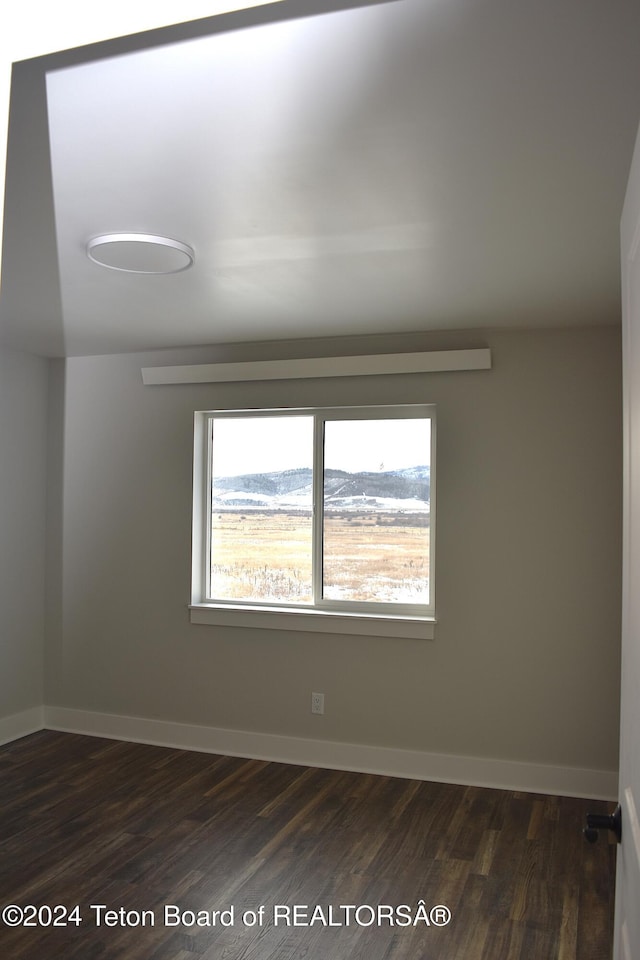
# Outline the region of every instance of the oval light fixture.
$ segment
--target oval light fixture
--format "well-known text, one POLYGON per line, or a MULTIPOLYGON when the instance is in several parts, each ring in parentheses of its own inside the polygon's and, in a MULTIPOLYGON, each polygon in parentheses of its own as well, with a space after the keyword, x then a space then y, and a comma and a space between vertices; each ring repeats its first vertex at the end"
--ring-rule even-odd
POLYGON ((174 239, 153 235, 133 233, 113 233, 95 237, 87 244, 87 256, 95 263, 106 268, 130 273, 160 275, 180 272, 192 266, 195 258, 194 251, 190 246, 174 239))

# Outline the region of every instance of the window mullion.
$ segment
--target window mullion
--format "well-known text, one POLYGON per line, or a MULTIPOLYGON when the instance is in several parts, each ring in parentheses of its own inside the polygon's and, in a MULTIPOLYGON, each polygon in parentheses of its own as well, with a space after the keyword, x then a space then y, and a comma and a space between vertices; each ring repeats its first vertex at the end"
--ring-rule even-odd
POLYGON ((324 512, 324 419, 317 414, 314 418, 314 449, 313 472, 313 500, 312 563, 313 602, 316 606, 321 602, 323 591, 323 534, 324 512))
POLYGON ((212 505, 213 441, 214 419, 210 416, 207 421, 206 440, 204 507, 204 514, 206 518, 206 530, 204 540, 204 553, 203 560, 205 592, 208 598, 211 594, 212 560, 212 505))

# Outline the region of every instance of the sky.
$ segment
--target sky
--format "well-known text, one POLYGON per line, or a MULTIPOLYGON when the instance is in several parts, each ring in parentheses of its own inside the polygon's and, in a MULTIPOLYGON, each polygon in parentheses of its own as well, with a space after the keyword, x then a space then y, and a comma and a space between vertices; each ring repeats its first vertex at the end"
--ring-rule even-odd
MULTIPOLYGON (((223 417, 214 419, 214 476, 227 476, 301 468, 313 468, 313 417, 304 415, 281 417, 223 417)), ((391 470, 420 465, 428 465, 430 458, 430 422, 420 419, 391 420, 353 420, 327 421, 325 428, 325 467, 351 472, 391 470)))

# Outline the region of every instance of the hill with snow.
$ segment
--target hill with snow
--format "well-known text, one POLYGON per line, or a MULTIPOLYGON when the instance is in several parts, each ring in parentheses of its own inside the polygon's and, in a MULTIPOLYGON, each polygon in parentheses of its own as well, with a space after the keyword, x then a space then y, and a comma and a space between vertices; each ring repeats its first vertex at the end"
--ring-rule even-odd
MULTIPOLYGON (((343 470, 325 470, 324 484, 325 510, 354 511, 429 512, 430 478, 430 467, 418 466, 399 470, 351 473, 343 470)), ((239 476, 214 478, 213 510, 235 509, 310 510, 312 503, 312 470, 307 468, 272 472, 245 474, 239 476)))

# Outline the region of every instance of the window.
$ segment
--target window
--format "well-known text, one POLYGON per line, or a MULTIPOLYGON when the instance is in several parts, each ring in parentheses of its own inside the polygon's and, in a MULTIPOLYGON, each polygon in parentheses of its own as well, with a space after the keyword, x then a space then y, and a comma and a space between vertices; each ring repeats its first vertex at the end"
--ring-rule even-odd
POLYGON ((433 575, 435 466, 435 410, 430 405, 351 408, 212 411, 196 413, 195 438, 192 619, 198 622, 217 622, 358 632, 372 631, 384 635, 426 635, 415 625, 434 621, 433 575), (302 627, 299 616, 317 618, 302 627), (402 623, 412 625, 407 634, 402 623))

